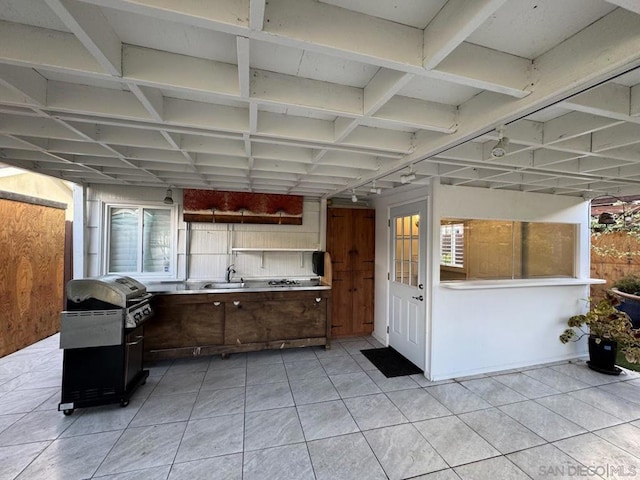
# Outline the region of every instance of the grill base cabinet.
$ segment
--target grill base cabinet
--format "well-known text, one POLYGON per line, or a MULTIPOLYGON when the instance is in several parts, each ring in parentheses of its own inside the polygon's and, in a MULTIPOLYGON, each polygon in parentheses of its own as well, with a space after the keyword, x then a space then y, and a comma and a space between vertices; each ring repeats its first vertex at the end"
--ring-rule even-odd
POLYGON ((148 370, 142 370, 143 354, 143 325, 125 333, 125 341, 118 345, 100 346, 81 348, 68 348, 63 351, 62 389, 61 402, 58 408, 66 415, 72 414, 75 408, 79 408, 117 403, 124 407, 128 405, 130 398, 138 387, 144 384, 149 374, 148 370))

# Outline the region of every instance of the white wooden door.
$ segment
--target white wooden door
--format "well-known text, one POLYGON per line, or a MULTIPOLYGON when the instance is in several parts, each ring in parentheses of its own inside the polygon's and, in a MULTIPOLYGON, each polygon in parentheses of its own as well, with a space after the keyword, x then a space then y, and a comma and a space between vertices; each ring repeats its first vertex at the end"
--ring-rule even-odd
POLYGON ((426 329, 426 287, 425 283, 426 273, 426 215, 427 209, 426 200, 391 208, 390 228, 391 232, 389 307, 389 345, 423 370, 425 365, 426 329))

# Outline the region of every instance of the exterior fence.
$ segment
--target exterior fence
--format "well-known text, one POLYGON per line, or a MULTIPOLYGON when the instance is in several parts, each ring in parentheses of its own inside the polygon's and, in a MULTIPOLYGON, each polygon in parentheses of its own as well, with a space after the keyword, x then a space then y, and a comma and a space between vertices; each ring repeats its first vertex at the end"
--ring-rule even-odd
POLYGON ((605 285, 592 285, 590 295, 594 298, 600 298, 606 289, 611 288, 612 284, 622 277, 631 274, 640 275, 640 241, 638 233, 634 232, 614 231, 615 232, 594 233, 591 238, 591 277, 608 280, 605 285))

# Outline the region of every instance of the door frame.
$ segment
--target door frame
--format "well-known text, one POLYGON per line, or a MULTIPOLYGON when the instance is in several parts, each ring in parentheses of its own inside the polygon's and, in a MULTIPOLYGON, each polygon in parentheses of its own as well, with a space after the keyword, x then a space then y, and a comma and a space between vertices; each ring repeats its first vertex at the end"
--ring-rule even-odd
POLYGON ((425 287, 423 291, 425 298, 423 305, 425 322, 424 349, 424 374, 426 378, 430 379, 431 353, 431 307, 433 286, 432 269, 434 255, 432 242, 433 238, 432 217, 432 195, 423 195, 412 199, 387 205, 386 213, 388 226, 387 231, 387 272, 386 325, 386 335, 387 345, 390 346, 390 338, 391 318, 390 314, 391 306, 391 274, 393 267, 394 254, 393 250, 395 246, 393 236, 394 227, 391 225, 392 217, 391 213, 393 209, 409 206, 413 204, 422 203, 425 207, 426 215, 424 239, 421 235, 421 248, 425 255, 423 271, 419 273, 424 282, 425 287))

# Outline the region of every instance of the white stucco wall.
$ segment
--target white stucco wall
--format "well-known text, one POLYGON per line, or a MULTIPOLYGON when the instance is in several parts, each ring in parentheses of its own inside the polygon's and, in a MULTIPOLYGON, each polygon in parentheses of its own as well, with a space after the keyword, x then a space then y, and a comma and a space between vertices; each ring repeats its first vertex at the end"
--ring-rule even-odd
POLYGON ((426 376, 434 380, 458 377, 573 358, 585 354, 584 343, 564 345, 557 341, 568 317, 584 310, 589 292, 587 285, 533 286, 514 288, 455 290, 444 287, 439 281, 439 226, 441 217, 517 220, 572 223, 580 224, 576 263, 577 278, 589 278, 589 250, 588 203, 578 198, 530 193, 435 185, 431 189, 423 188, 376 199, 377 220, 376 243, 376 301, 375 336, 386 344, 386 327, 388 319, 388 290, 389 234, 387 224, 389 207, 399 203, 406 203, 427 195, 430 214, 429 240, 430 258, 435 259, 427 264, 428 295, 425 307, 427 320, 426 376))

